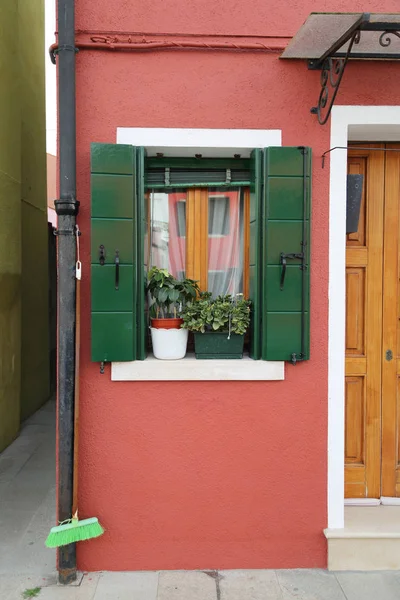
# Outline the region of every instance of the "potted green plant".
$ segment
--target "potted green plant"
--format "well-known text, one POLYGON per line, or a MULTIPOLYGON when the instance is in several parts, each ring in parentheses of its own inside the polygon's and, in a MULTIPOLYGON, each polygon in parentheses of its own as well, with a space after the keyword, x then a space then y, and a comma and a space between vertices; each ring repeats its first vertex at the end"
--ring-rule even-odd
POLYGON ((232 297, 231 295, 219 296, 214 300, 210 292, 203 292, 196 301, 186 305, 182 313, 184 329, 194 332, 195 352, 196 358, 203 359, 215 359, 219 358, 234 359, 243 357, 244 336, 250 324, 250 301, 244 299, 242 294, 232 297))
POLYGON ((168 270, 152 267, 148 273, 146 289, 150 297, 150 304, 151 336, 154 356, 159 359, 179 359, 185 357, 187 344, 188 332, 182 328, 183 320, 180 314, 184 306, 195 300, 199 290, 197 282, 187 278, 181 281, 175 278, 168 270))

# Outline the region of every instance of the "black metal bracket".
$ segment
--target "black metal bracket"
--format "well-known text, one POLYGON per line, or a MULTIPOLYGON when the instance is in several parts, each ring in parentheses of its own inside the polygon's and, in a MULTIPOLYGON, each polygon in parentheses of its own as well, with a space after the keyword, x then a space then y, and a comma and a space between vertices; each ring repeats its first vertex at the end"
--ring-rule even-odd
POLYGON ((49 54, 52 64, 56 65, 56 57, 60 52, 65 51, 73 51, 77 54, 79 52, 79 48, 69 45, 63 45, 56 47, 55 48, 53 44, 49 49, 49 54))
POLYGON ((353 45, 358 43, 360 39, 360 30, 354 32, 349 44, 347 52, 344 58, 337 58, 330 56, 321 61, 309 61, 308 65, 310 70, 321 69, 321 90, 318 101, 318 105, 310 109, 310 112, 317 115, 318 121, 321 125, 325 124, 329 118, 334 102, 336 98, 353 45))
POLYGON ((399 31, 391 30, 386 30, 384 31, 383 31, 379 38, 379 44, 383 47, 388 47, 390 46, 392 41, 390 37, 392 35, 397 37, 400 38, 400 33, 399 31))
POLYGON ((400 54, 396 53, 364 53, 358 52, 352 55, 353 46, 359 44, 363 31, 381 31, 379 38, 379 45, 383 48, 388 48, 392 42, 392 36, 400 38, 400 34, 398 22, 394 23, 385 22, 379 23, 370 22, 370 13, 364 13, 360 20, 350 32, 347 38, 339 38, 327 53, 318 59, 308 60, 308 68, 311 70, 321 70, 321 89, 317 106, 311 107, 310 112, 317 115, 319 124, 324 125, 328 120, 340 86, 348 60, 352 58, 369 59, 377 59, 400 60, 400 54), (347 50, 342 51, 343 44, 348 42, 347 50))
POLYGON ((76 231, 73 229, 54 229, 53 232, 54 236, 58 236, 62 235, 69 236, 76 236, 76 231))

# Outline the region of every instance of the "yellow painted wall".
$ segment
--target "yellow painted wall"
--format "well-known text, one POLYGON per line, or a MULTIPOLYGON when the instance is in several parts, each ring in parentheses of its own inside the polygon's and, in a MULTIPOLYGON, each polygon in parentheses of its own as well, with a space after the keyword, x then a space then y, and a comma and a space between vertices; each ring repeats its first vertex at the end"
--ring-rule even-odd
POLYGON ((1 2, 0 7, 0 168, 0 450, 10 443, 17 434, 20 420, 21 342, 20 328, 21 324, 21 226, 20 119, 20 107, 18 49, 18 6, 16 2, 1 2))
POLYGON ((19 10, 19 21, 21 93, 21 167, 22 177, 21 188, 22 210, 22 369, 21 396, 21 420, 25 419, 38 409, 49 397, 49 351, 48 276, 47 209, 46 156, 45 91, 44 0, 18 0, 19 10))
POLYGON ((46 184, 44 65, 44 9, 42 0, 21 0, 12 2, 0 2, 0 451, 18 435, 20 420, 35 411, 48 397, 49 390, 48 311, 46 184))

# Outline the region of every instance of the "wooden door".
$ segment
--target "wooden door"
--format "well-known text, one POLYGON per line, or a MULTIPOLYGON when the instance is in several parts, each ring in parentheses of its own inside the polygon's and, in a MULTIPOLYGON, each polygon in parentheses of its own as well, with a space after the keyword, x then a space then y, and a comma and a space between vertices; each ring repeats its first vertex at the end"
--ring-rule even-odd
POLYGON ((349 151, 348 173, 364 173, 363 198, 358 232, 347 236, 346 269, 346 348, 345 495, 353 498, 389 496, 400 496, 400 387, 399 383, 400 367, 400 287, 399 283, 400 197, 400 153, 392 150, 400 149, 400 145, 373 143, 373 148, 383 148, 388 151, 356 150, 349 151))
POLYGON ((399 408, 400 396, 400 334, 399 330, 400 322, 399 250, 400 250, 399 220, 400 202, 400 153, 392 150, 400 150, 400 145, 387 144, 385 155, 385 192, 384 237, 383 288, 383 304, 382 369, 382 481, 381 495, 391 497, 400 496, 400 438, 399 434, 400 414, 399 408))
MULTIPOLYGON (((382 286, 385 153, 361 150, 357 151, 349 151, 348 168, 349 173, 364 175, 363 195, 358 232, 347 236, 346 264, 346 350, 345 373, 345 497, 380 497, 381 429, 381 357, 382 335, 382 286)), ((375 143, 373 147, 384 147, 375 143)))

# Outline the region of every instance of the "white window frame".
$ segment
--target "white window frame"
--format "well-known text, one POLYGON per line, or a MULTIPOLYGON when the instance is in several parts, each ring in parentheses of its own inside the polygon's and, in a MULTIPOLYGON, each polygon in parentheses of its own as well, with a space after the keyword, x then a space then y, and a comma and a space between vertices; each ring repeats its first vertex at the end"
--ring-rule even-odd
MULTIPOLYGON (((252 149, 282 145, 282 130, 215 129, 153 128, 118 127, 116 133, 116 144, 128 144, 144 147, 149 157, 161 153, 168 157, 192 157, 195 153, 207 157, 229 157, 239 153, 242 158, 249 158, 252 149)), ((284 380, 285 363, 281 361, 258 361, 247 358, 240 360, 197 360, 189 356, 177 361, 161 361, 150 356, 144 361, 113 362, 111 366, 111 379, 116 381, 177 380, 284 380)))

